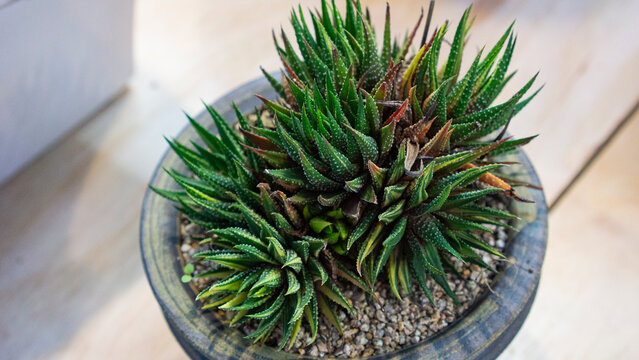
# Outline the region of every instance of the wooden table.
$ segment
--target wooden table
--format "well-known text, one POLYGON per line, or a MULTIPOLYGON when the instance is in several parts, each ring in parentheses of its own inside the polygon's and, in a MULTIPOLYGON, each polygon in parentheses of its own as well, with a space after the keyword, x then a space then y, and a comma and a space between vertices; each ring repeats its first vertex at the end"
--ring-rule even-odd
MULTIPOLYGON (((69 359, 110 359, 133 358, 178 359, 186 357, 168 330, 142 271, 137 240, 141 199, 152 170, 167 147, 161 135, 174 135, 186 124, 181 109, 193 114, 201 111, 200 97, 208 103, 236 86, 259 75, 259 64, 272 71, 279 67, 270 39, 270 29, 286 23, 293 0, 214 2, 210 1, 140 0, 136 3, 135 34, 136 72, 126 92, 0 188, 0 359, 60 358, 69 359)), ((636 300, 639 293, 639 262, 633 258, 639 251, 639 190, 639 172, 633 162, 639 152, 639 69, 639 40, 635 16, 639 13, 639 0, 478 1, 473 11, 477 17, 468 49, 494 41, 512 19, 517 17, 516 30, 519 36, 513 64, 520 71, 506 93, 510 93, 540 68, 540 83, 547 83, 540 95, 517 118, 509 129, 516 135, 542 134, 526 149, 538 169, 552 209, 549 246, 538 297, 522 330, 501 358, 507 359, 639 359, 636 300)), ((417 15, 412 1, 393 1, 393 29, 403 29, 413 25, 417 15)), ((434 22, 448 17, 455 22, 468 2, 438 2, 434 22)), ((368 2, 374 21, 380 29, 385 2, 374 0, 368 2)))

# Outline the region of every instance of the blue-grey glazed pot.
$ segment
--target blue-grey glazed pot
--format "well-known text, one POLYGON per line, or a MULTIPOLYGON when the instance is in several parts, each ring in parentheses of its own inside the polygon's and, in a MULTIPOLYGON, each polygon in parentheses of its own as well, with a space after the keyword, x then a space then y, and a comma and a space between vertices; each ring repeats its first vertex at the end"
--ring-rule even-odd
MULTIPOLYGON (((391 353, 371 357, 370 359, 495 359, 511 341, 522 325, 531 307, 536 293, 547 242, 547 207, 543 191, 531 189, 520 189, 521 194, 534 200, 534 204, 513 203, 513 210, 521 219, 521 230, 510 239, 505 254, 509 259, 508 265, 497 275, 493 290, 478 301, 465 315, 432 338, 391 353)), ((270 347, 255 345, 244 339, 241 333, 224 325, 211 313, 200 309, 200 305, 194 301, 195 294, 188 284, 181 284, 182 267, 179 256, 178 213, 173 203, 148 190, 143 201, 140 234, 140 242, 143 264, 152 290, 173 333, 191 359, 283 359, 312 358, 280 352, 270 347)), ((262 103, 253 95, 260 94, 271 99, 275 98, 275 93, 264 78, 246 83, 212 104, 228 121, 234 122, 236 118, 230 104, 234 101, 243 113, 249 112, 262 103)), ((164 189, 178 189, 172 179, 161 169, 170 168, 186 171, 185 167, 173 152, 167 151, 162 158, 149 184, 164 189)), ((511 159, 524 165, 513 167, 511 176, 538 185, 539 180, 532 165, 524 153, 520 152, 511 159)), ((198 139, 194 130, 188 125, 177 138, 184 143, 198 139)), ((212 125, 212 121, 203 113, 197 119, 200 123, 212 125)))

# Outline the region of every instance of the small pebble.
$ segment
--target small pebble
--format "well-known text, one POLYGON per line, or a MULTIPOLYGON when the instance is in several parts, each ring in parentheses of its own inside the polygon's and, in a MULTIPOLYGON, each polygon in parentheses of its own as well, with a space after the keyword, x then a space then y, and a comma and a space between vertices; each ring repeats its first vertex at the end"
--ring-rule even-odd
POLYGON ((314 356, 319 356, 319 352, 318 349, 316 345, 313 345, 310 351, 309 350, 309 355, 314 356))
POLYGON ((196 233, 197 229, 198 231, 198 227, 197 225, 193 223, 190 223, 184 227, 184 231, 185 233, 190 235, 196 233))
POLYGON ((349 357, 352 351, 351 345, 350 344, 346 344, 345 346, 344 344, 343 353, 348 357, 349 357))
POLYGON ((357 337, 357 344, 362 345, 366 345, 368 342, 369 341, 366 336, 362 335, 361 335, 357 337))

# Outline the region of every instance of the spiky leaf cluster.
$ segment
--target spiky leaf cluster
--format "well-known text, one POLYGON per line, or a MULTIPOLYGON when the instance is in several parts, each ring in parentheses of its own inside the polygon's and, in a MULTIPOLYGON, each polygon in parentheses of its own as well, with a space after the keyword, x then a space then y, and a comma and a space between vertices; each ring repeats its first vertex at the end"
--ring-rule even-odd
POLYGON ((527 98, 523 98, 532 85, 538 75, 533 76, 521 89, 506 101, 496 106, 490 106, 515 73, 508 73, 508 68, 514 49, 516 38, 512 31, 513 23, 484 57, 482 49, 476 54, 467 72, 462 77, 460 71, 464 47, 471 24, 469 20, 470 6, 462 16, 453 37, 448 56, 441 66, 438 65, 443 42, 448 30, 448 22, 434 32, 429 42, 423 45, 409 63, 397 85, 398 99, 408 99, 418 117, 428 111, 433 111, 428 115, 435 120, 435 128, 439 129, 450 120, 454 131, 449 142, 453 147, 485 136, 503 127, 515 115, 537 94, 540 89, 527 98))
POLYGON ((491 176, 490 172, 502 165, 496 164, 476 166, 472 163, 506 143, 501 141, 452 153, 445 151, 453 132, 450 121, 432 136, 427 135, 435 120, 423 119, 397 132, 398 122, 405 118, 408 101, 384 119, 373 102, 357 92, 352 100, 342 97, 329 84, 325 98, 316 90, 313 98, 308 88, 299 91, 302 109, 286 109, 272 102, 266 102, 276 116, 275 129, 269 133, 254 126, 249 137, 259 149, 278 153, 278 162, 271 161, 272 153, 266 154, 255 149, 269 165, 264 171, 278 185, 294 195, 292 199, 297 203, 329 210, 339 208, 354 227, 351 233, 337 244, 354 256, 357 271, 371 285, 388 263, 395 271, 388 273, 393 290, 398 295, 397 280, 407 289, 410 274, 401 269, 412 269, 420 283, 425 285, 425 274, 429 273, 453 298, 445 279, 445 274, 436 248, 464 260, 486 266, 472 247, 497 253, 473 234, 469 230, 490 231, 481 224, 501 224, 498 219, 512 219, 512 215, 491 209, 478 207, 472 204, 489 193, 506 190, 497 186, 481 190, 474 187, 477 180, 491 176), (343 110, 347 103, 357 103, 356 117, 348 119, 343 110), (419 255, 410 259, 397 253, 419 255), (265 137, 258 138, 260 131, 265 137))
POLYGON ((451 257, 488 268, 476 250, 502 255, 478 237, 477 232, 490 231, 485 225, 509 226, 504 222, 516 218, 513 214, 477 204, 487 195, 500 192, 519 200, 510 183, 495 173, 503 165, 491 158, 529 142, 532 138, 512 140, 490 134, 506 125, 536 94, 524 99, 535 77, 503 104, 490 106, 512 76, 507 70, 515 43, 511 25, 485 57, 480 50, 466 74, 460 75, 463 47, 470 27, 469 8, 463 15, 452 40, 448 57, 439 65, 447 23, 429 35, 427 25, 420 48, 408 61, 404 61, 421 20, 400 46, 391 43, 389 8, 387 12, 381 52, 377 48, 375 33, 359 2, 346 1, 346 17, 342 16, 334 5, 322 0, 320 12, 310 14, 312 33, 301 11, 293 11, 291 20, 300 57, 284 33, 276 46, 285 68, 281 82, 265 72, 267 79, 281 95, 279 102, 261 98, 275 121, 249 123, 238 110, 239 133, 232 130, 216 111, 208 107, 220 136, 215 136, 192 120, 206 147, 193 143, 194 150, 174 141, 169 143, 196 176, 190 177, 168 170, 184 192, 155 191, 181 204, 181 209, 190 219, 212 231, 214 248, 199 257, 220 264, 228 276, 199 295, 210 306, 237 311, 233 324, 252 318, 263 319, 252 338, 265 339, 279 321, 285 337, 281 345, 297 334, 303 311, 315 336, 318 308, 339 328, 331 303, 352 310, 328 275, 339 275, 370 292, 383 272, 397 298, 410 291, 415 280, 429 299, 433 300, 426 280, 431 277, 452 299, 457 300, 445 277, 451 257))
MULTIPOLYGON (((194 150, 177 141, 169 140, 170 146, 195 176, 191 177, 172 170, 166 172, 182 187, 181 192, 152 188, 157 193, 180 204, 180 210, 192 221, 206 229, 213 237, 201 242, 202 246, 211 246, 208 250, 195 254, 197 261, 216 265, 196 278, 218 279, 195 298, 202 301, 204 309, 213 308, 236 312, 230 325, 237 325, 252 319, 259 319, 259 327, 247 337, 260 341, 265 340, 280 323, 284 334, 280 347, 293 344, 304 318, 307 322, 314 340, 317 333, 319 313, 325 314, 337 327, 341 327, 332 304, 337 304, 350 312, 354 311, 349 300, 345 298, 333 280, 334 275, 339 275, 370 291, 363 282, 358 282, 352 272, 340 265, 336 270, 326 265, 337 266, 329 255, 325 255, 327 240, 307 234, 305 214, 297 209, 282 191, 272 191, 268 183, 259 181, 264 174, 260 174, 261 158, 251 151, 246 139, 236 133, 214 109, 207 106, 219 133, 219 138, 189 118, 205 146, 192 142, 194 150)), ((240 123, 248 127, 246 120, 238 111, 240 123)))
MULTIPOLYGON (((360 0, 356 2, 346 1, 346 16, 341 15, 334 2, 330 6, 326 0, 321 2, 321 12, 309 14, 314 33, 310 30, 300 5, 299 11, 292 10, 291 21, 300 55, 299 57, 284 31, 281 32, 281 46, 274 33, 273 37, 277 51, 290 74, 296 74, 291 80, 308 84, 316 83, 323 92, 326 86, 327 73, 339 84, 344 82, 349 72, 354 79, 353 84, 368 90, 382 79, 386 68, 393 62, 397 63, 406 56, 410 43, 410 39, 405 39, 401 47, 395 42, 391 43, 389 14, 387 10, 387 19, 381 51, 378 51, 375 33, 368 17, 363 14, 360 0)), ((285 95, 281 86, 276 86, 283 96, 285 95)), ((265 72, 273 84, 277 83, 265 72)))
MULTIPOLYGON (((283 33, 284 49, 276 42, 285 70, 282 83, 269 79, 291 106, 285 108, 266 101, 276 117, 276 132, 281 135, 269 145, 288 155, 286 165, 264 170, 302 201, 330 208, 341 208, 354 225, 353 233, 340 244, 355 257, 357 271, 372 285, 386 266, 391 286, 398 297, 397 282, 407 289, 412 274, 425 286, 424 269, 454 298, 445 280, 439 251, 485 266, 473 248, 499 254, 474 235, 473 231, 488 231, 484 224, 504 225, 500 220, 513 218, 509 214, 476 207, 474 203, 492 192, 504 191, 519 199, 510 185, 492 173, 502 165, 497 163, 481 165, 478 161, 526 143, 533 138, 486 141, 483 137, 502 127, 535 96, 523 99, 536 77, 504 103, 489 107, 513 74, 506 75, 515 42, 511 25, 485 57, 480 50, 465 76, 460 76, 463 49, 470 25, 470 8, 465 11, 457 27, 448 56, 441 67, 438 63, 448 23, 435 30, 428 42, 426 27, 421 48, 403 65, 405 51, 390 46, 390 32, 384 31, 384 49, 378 54, 370 37, 374 32, 359 3, 346 2, 346 19, 339 17, 335 6, 322 1, 322 14, 310 14, 315 30, 315 38, 305 24, 301 11, 292 15, 295 34, 303 56, 298 58, 283 33), (356 56, 344 74, 341 70, 342 54, 337 45, 344 32, 349 48, 369 48, 377 70, 379 64, 386 66, 385 75, 362 66, 364 58, 356 56), (297 67, 302 76, 289 63, 308 64, 316 60, 323 66, 297 67), (476 189, 477 181, 493 186, 486 189, 476 189), (325 59, 319 59, 312 54, 326 53, 325 59), (413 255, 396 257, 393 252, 413 255)), ((406 39, 403 48, 407 49, 415 35, 415 29, 406 39)), ((390 15, 387 7, 385 30, 390 29, 390 15)))

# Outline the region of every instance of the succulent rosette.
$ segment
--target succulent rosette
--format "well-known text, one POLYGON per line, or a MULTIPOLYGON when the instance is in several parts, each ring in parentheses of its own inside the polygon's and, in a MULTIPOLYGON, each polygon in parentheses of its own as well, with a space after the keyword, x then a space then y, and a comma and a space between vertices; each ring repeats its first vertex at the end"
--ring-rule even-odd
POLYGON ((231 326, 256 318, 261 321, 249 338, 265 340, 280 322, 284 336, 280 346, 293 343, 304 318, 315 339, 320 312, 339 328, 334 305, 355 311, 339 289, 338 277, 352 282, 373 296, 376 283, 383 277, 397 297, 410 291, 415 280, 428 298, 433 299, 426 280, 431 277, 453 300, 457 298, 445 278, 452 258, 486 267, 478 250, 503 256, 482 240, 478 233, 492 231, 486 225, 507 227, 515 215, 479 203, 490 194, 501 193, 520 201, 527 201, 516 194, 511 181, 497 174, 504 165, 497 157, 529 142, 533 137, 514 140, 503 136, 510 121, 537 93, 524 98, 536 76, 502 104, 491 105, 513 75, 507 69, 516 43, 511 25, 485 56, 480 50, 463 76, 460 72, 464 45, 470 26, 470 8, 465 11, 455 31, 447 58, 439 65, 441 48, 448 28, 447 23, 429 34, 430 12, 418 51, 407 57, 422 18, 401 43, 391 41, 389 8, 380 50, 367 12, 359 2, 346 1, 346 16, 342 16, 333 3, 321 1, 321 10, 309 13, 312 32, 301 10, 292 12, 291 21, 295 35, 297 51, 284 32, 275 43, 284 68, 281 80, 263 72, 281 98, 271 101, 262 98, 273 119, 251 121, 237 110, 238 131, 234 130, 215 110, 207 106, 219 135, 190 119, 201 140, 188 146, 172 140, 168 141, 193 175, 167 170, 183 190, 179 191, 153 190, 178 203, 184 215, 211 233, 210 249, 196 255, 201 264, 211 264, 211 270, 197 276, 217 279, 196 297, 204 306, 235 312, 231 326))

